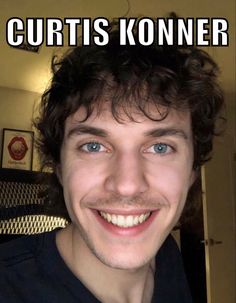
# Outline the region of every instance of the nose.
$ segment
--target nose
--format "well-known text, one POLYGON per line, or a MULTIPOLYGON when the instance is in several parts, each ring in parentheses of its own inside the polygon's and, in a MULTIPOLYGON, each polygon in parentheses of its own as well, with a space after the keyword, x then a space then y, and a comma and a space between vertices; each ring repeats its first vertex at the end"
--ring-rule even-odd
POLYGON ((105 189, 125 197, 131 197, 144 192, 148 189, 148 184, 145 175, 144 163, 143 162, 140 155, 128 154, 122 154, 113 159, 113 162, 109 168, 109 173, 106 179, 105 184, 105 189))

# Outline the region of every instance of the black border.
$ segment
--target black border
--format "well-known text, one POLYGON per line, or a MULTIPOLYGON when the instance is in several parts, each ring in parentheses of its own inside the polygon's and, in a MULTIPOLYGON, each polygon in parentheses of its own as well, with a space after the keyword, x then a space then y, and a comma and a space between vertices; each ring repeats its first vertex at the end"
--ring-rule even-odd
MULTIPOLYGON (((137 34, 139 44, 141 44, 143 46, 149 46, 153 45, 155 41, 155 37, 156 33, 155 32, 156 28, 155 27, 155 23, 153 19, 151 18, 146 17, 139 19, 137 22, 138 33, 137 34), (144 41, 144 44, 140 42, 140 32, 139 25, 140 27, 140 22, 142 22, 142 20, 144 24, 144 21, 151 21, 153 26, 153 31, 152 42, 150 43, 146 43, 148 42, 144 41)), ((145 24, 143 29, 144 37, 145 39, 145 32, 149 32, 149 28, 145 28, 145 24)))
POLYGON ((24 22, 21 18, 15 17, 11 17, 13 18, 8 19, 6 25, 6 41, 8 45, 13 47, 17 47, 21 46, 24 42, 24 33, 17 35, 21 35, 23 37, 21 43, 16 42, 14 39, 17 36, 16 31, 24 32, 25 28, 24 22), (12 40, 14 40, 12 45, 9 41, 9 22, 12 21, 13 19, 13 35, 12 40), (16 21, 20 21, 22 22, 23 28, 19 30, 19 29, 15 27, 15 25, 16 21))
POLYGON ((29 17, 31 18, 26 18, 26 36, 27 34, 25 41, 26 39, 27 44, 31 46, 32 47, 40 47, 44 42, 44 18, 42 17, 29 17), (33 39, 34 37, 34 33, 37 37, 38 34, 38 31, 36 30, 38 21, 42 20, 42 38, 41 43, 36 43, 33 41, 31 41, 35 44, 30 44, 29 39, 29 34, 28 36, 29 30, 31 28, 33 32, 32 37, 33 39), (32 21, 32 26, 29 26, 29 21, 32 21))
POLYGON ((119 21, 119 36, 120 34, 119 45, 122 46, 127 46, 136 45, 136 43, 135 39, 133 35, 133 31, 136 21, 137 23, 137 18, 132 17, 128 18, 126 18, 122 17, 118 19, 119 21), (126 28, 125 34, 124 32, 126 39, 125 37, 126 42, 125 40, 126 43, 121 43, 121 36, 123 33, 121 31, 121 20, 123 24, 123 20, 125 23, 125 30, 126 28), (129 27, 131 21, 133 22, 134 20, 134 22, 131 29, 132 37, 134 41, 134 43, 130 43, 130 41, 128 37, 128 27, 129 27), (127 42, 127 37, 128 39, 128 41, 127 42))
POLYGON ((73 47, 73 46, 77 46, 78 42, 78 25, 81 25, 81 18, 77 18, 69 17, 68 18, 64 18, 64 26, 65 24, 68 28, 68 46, 73 47), (71 41, 71 23, 66 21, 72 21, 70 20, 74 21, 75 27, 75 31, 73 36, 75 37, 75 43, 70 43, 71 41))
MULTIPOLYGON (((64 32, 63 34, 64 26, 63 19, 55 17, 47 17, 46 20, 46 47, 64 47, 64 32), (58 30, 54 30, 53 28, 52 35, 52 44, 49 44, 49 34, 48 25, 49 21, 52 22, 56 21, 60 21, 62 28, 58 30), (59 33, 62 35, 62 39, 61 43, 62 44, 58 43, 57 39, 54 41, 54 34, 56 34, 59 33), (56 42, 57 43, 53 43, 55 42, 56 42)), ((57 22, 53 23, 56 24, 56 23, 57 22)))
POLYGON ((101 17, 97 17, 99 18, 95 18, 92 23, 93 28, 92 28, 95 33, 93 36, 93 40, 95 45, 98 46, 104 46, 108 44, 110 39, 109 32, 105 29, 107 28, 108 30, 109 26, 109 20, 107 18, 101 17), (102 42, 97 43, 98 41, 96 40, 100 40, 100 37, 104 38, 103 39, 103 41, 105 40, 104 35, 100 32, 104 32, 105 35, 107 35, 108 41, 106 42, 102 42), (96 21, 96 25, 98 25, 98 27, 99 28, 95 29, 94 25, 96 21), (100 23, 104 23, 104 21, 108 23, 106 25, 102 24, 100 27, 100 23), (101 30, 102 31, 97 31, 97 29, 101 30))
POLYGON ((228 47, 229 45, 229 41, 230 39, 228 29, 229 31, 229 22, 226 18, 218 17, 219 18, 213 17, 215 18, 211 18, 211 29, 213 32, 213 23, 215 20, 226 21, 227 25, 227 29, 224 31, 222 32, 227 34, 227 44, 223 44, 222 41, 222 36, 219 40, 219 43, 217 44, 213 44, 213 34, 211 31, 211 37, 210 41, 211 43, 211 47, 228 47))

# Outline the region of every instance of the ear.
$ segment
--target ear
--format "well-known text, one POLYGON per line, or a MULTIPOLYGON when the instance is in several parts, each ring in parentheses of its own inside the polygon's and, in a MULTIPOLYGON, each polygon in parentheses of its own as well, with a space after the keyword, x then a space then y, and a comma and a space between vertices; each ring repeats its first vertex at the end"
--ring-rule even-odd
POLYGON ((62 185, 62 180, 61 165, 59 164, 57 164, 55 169, 55 173, 61 185, 62 185))

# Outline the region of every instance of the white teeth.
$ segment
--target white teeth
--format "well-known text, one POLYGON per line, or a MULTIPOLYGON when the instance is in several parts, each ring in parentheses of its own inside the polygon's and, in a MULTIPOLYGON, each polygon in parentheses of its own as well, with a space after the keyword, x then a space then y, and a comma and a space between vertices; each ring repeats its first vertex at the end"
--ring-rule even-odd
POLYGON ((118 219, 116 215, 112 215, 111 217, 111 221, 115 226, 117 223, 118 219))
POLYGON ((139 223, 142 223, 144 220, 144 215, 142 214, 139 218, 139 223))
POLYGON ((134 225, 138 225, 139 221, 139 217, 137 216, 136 216, 133 221, 134 223, 134 225))
POLYGON ((118 215, 117 218, 117 222, 119 226, 121 226, 125 225, 125 220, 124 216, 118 215))
POLYGON ((127 216, 111 214, 103 212, 100 212, 100 214, 106 221, 110 222, 114 225, 127 228, 128 227, 132 227, 142 223, 147 220, 151 213, 152 212, 145 213, 138 216, 129 215, 127 216))
POLYGON ((110 214, 107 214, 107 221, 110 222, 111 222, 112 218, 110 214))

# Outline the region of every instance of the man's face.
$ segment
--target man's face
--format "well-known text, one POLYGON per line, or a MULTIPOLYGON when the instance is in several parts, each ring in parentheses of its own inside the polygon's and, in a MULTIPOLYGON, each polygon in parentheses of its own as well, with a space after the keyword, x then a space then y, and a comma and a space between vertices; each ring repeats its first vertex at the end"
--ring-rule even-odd
MULTIPOLYGON (((98 116, 95 111, 85 122, 81 122, 85 115, 85 110, 81 108, 66 120, 64 139, 61 152, 60 179, 63 187, 67 207, 77 238, 78 243, 87 247, 89 252, 93 254, 106 265, 116 268, 125 269, 132 269, 141 267, 153 258, 165 239, 177 222, 183 209, 188 191, 194 180, 193 163, 193 147, 190 114, 171 110, 164 120, 155 122, 139 113, 133 115, 136 121, 131 121, 124 115, 124 123, 119 123, 113 118, 108 104, 104 104, 102 112, 98 116)), ((158 111, 154 118, 160 118, 158 111)))

